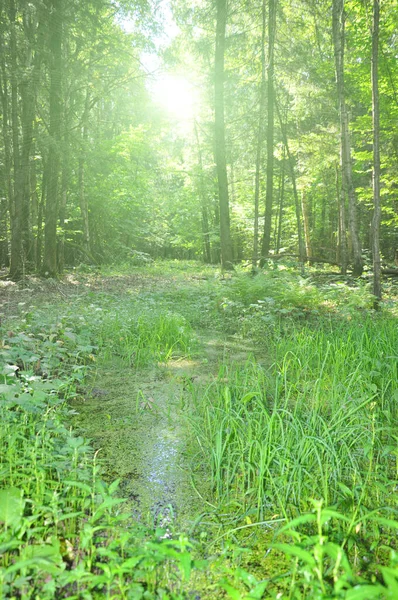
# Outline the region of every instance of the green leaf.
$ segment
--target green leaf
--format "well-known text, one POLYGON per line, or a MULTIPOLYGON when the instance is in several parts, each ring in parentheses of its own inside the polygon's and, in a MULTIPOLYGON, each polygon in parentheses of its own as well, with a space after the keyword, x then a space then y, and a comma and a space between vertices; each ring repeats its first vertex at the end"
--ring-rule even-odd
POLYGON ((370 600, 374 598, 380 600, 380 595, 386 592, 385 588, 379 584, 373 585, 364 585, 358 586, 347 591, 345 598, 347 600, 370 600))
POLYGON ((256 600, 261 600, 268 585, 268 581, 265 581, 258 583, 250 592, 246 597, 247 598, 252 598, 256 600))
POLYGON ((390 567, 381 567, 381 571, 383 576, 384 581, 388 589, 389 593, 389 597, 394 598, 398 598, 398 570, 390 567))
POLYGON ((184 552, 186 553, 181 553, 179 556, 179 560, 181 567, 181 569, 184 575, 184 578, 186 581, 189 580, 191 571, 192 562, 190 553, 184 552))
POLYGON ((14 384, 9 384, 11 385, 4 384, 0 384, 0 394, 6 394, 15 390, 18 387, 14 384))
POLYGON ((228 594, 228 596, 234 600, 242 600, 242 596, 240 592, 229 583, 224 580, 220 582, 220 587, 225 590, 228 594))
POLYGON ((7 527, 16 527, 21 523, 22 519, 25 502, 23 499, 23 493, 20 489, 12 487, 4 490, 0 490, 0 521, 7 527))
POLYGON ((317 517, 314 513, 307 513, 296 518, 289 522, 285 525, 278 531, 278 535, 281 533, 288 531, 293 529, 299 525, 308 523, 316 521, 317 517))
POLYGON ((287 555, 294 556, 302 560, 303 562, 312 567, 316 566, 316 562, 314 558, 311 553, 297 546, 286 544, 273 544, 273 548, 280 550, 287 555))

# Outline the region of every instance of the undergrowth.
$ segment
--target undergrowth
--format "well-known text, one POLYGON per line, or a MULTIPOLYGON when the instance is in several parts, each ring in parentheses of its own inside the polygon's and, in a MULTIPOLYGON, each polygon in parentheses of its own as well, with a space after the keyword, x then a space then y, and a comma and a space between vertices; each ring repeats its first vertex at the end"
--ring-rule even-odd
POLYGON ((349 286, 336 280, 315 285, 312 279, 281 268, 253 277, 243 273, 223 278, 210 268, 198 273, 193 265, 147 265, 148 275, 159 278, 151 289, 86 292, 62 303, 29 309, 3 322, 1 329, 0 432, 0 582, 2 598, 48 599, 56 598, 183 598, 198 595, 204 598, 343 598, 347 599, 398 598, 396 491, 398 483, 398 443, 396 432, 398 389, 397 359, 398 337, 392 297, 387 313, 375 316, 370 310, 372 299, 366 284, 351 282, 349 286), (212 384, 188 383, 191 400, 187 408, 193 439, 193 478, 204 473, 211 478, 213 492, 192 531, 203 531, 198 540, 135 523, 117 493, 118 481, 108 485, 101 479, 101 464, 87 440, 71 431, 69 400, 81 398, 89 375, 116 356, 131 369, 142 369, 179 357, 200 356, 201 350, 193 328, 222 331, 251 340, 256 352, 244 364, 220 363, 212 384), (264 540, 255 568, 246 550, 264 540))

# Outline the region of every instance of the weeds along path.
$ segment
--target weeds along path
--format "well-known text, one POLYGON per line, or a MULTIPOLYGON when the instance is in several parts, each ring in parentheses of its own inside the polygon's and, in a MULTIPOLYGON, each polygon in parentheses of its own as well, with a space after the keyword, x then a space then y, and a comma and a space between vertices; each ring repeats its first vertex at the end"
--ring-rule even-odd
POLYGON ((209 322, 203 322, 203 300, 200 290, 203 279, 174 280, 169 277, 141 277, 136 282, 133 278, 110 278, 97 282, 95 294, 99 294, 105 302, 102 313, 106 310, 100 334, 102 351, 97 364, 97 370, 84 395, 84 401, 78 399, 72 406, 78 412, 74 424, 91 440, 104 466, 104 477, 110 481, 120 478, 120 494, 129 501, 130 509, 138 519, 163 525, 172 519, 183 529, 204 510, 204 498, 211 496, 205 474, 195 476, 196 492, 192 484, 192 466, 195 462, 192 452, 192 429, 187 425, 191 409, 192 385, 196 388, 207 387, 218 375, 221 365, 227 362, 245 362, 251 348, 219 332, 208 330, 209 322), (119 293, 114 295, 114 282, 119 293))
POLYGON ((239 348, 232 342, 202 333, 195 358, 174 357, 166 362, 144 368, 127 367, 124 361, 113 358, 101 363, 84 402, 78 401, 75 407, 78 413, 76 424, 92 442, 104 464, 106 478, 111 481, 120 479, 120 494, 129 501, 130 508, 137 517, 145 522, 153 519, 156 525, 165 525, 171 518, 182 528, 186 528, 204 509, 204 503, 198 492, 205 498, 210 496, 206 474, 195 474, 196 493, 192 484, 192 469, 195 459, 191 454, 192 446, 187 420, 190 415, 190 401, 192 385, 197 388, 207 387, 218 374, 221 364, 227 360, 245 361, 249 349, 239 348))

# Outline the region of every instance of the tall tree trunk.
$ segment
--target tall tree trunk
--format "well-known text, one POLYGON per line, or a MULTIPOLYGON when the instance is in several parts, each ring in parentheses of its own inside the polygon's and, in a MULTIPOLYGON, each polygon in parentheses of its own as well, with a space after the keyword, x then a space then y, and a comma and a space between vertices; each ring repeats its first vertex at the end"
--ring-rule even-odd
POLYGON ((36 247, 36 271, 40 273, 42 266, 43 240, 43 218, 44 214, 45 200, 47 193, 47 177, 48 171, 46 162, 43 156, 43 169, 41 187, 41 194, 40 199, 38 203, 37 216, 37 224, 36 247))
POLYGON ((342 180, 341 184, 340 186, 339 175, 339 170, 336 162, 336 195, 338 210, 338 243, 337 248, 338 252, 336 257, 337 261, 340 265, 341 272, 344 276, 347 271, 347 241, 346 218, 345 194, 342 180))
POLYGON ((89 211, 86 193, 85 192, 85 165, 88 136, 88 124, 90 104, 90 91, 87 85, 86 92, 85 103, 82 121, 82 144, 81 153, 79 159, 78 179, 79 187, 79 202, 83 228, 83 250, 85 256, 91 256, 90 239, 89 216, 89 211))
POLYGON ((285 147, 291 176, 294 198, 297 227, 299 254, 300 260, 303 264, 305 260, 305 247, 303 239, 301 209, 297 188, 295 171, 293 158, 290 151, 286 129, 282 119, 278 104, 275 104, 282 135, 283 142, 285 147))
POLYGON ((68 188, 70 180, 70 159, 69 136, 69 124, 68 113, 65 109, 64 124, 64 153, 63 151, 64 158, 62 166, 61 187, 59 210, 59 221, 60 235, 58 241, 58 250, 57 255, 58 267, 58 271, 61 275, 64 271, 65 259, 65 229, 66 209, 68 197, 68 188))
POLYGON ((34 94, 32 88, 32 82, 28 80, 21 85, 22 119, 22 137, 21 170, 22 200, 23 205, 22 210, 22 243, 24 260, 27 265, 32 264, 33 258, 33 241, 31 225, 31 209, 30 164, 31 152, 33 140, 34 100, 34 94))
POLYGON ((1 32, 0 34, 0 55, 1 59, 0 80, 0 94, 2 113, 2 130, 4 158, 4 175, 5 197, 1 202, 2 224, 3 229, 2 234, 2 265, 8 268, 10 266, 9 262, 8 245, 8 218, 11 204, 13 201, 13 192, 11 150, 9 131, 8 84, 4 57, 4 53, 1 41, 1 32))
POLYGON ((381 283, 380 233, 381 212, 380 189, 380 156, 379 139, 380 129, 379 106, 378 58, 379 31, 380 9, 379 0, 373 0, 372 48, 371 73, 372 87, 372 110, 373 132, 373 194, 374 210, 372 227, 373 239, 373 270, 374 274, 373 285, 373 293, 375 297, 374 307, 377 309, 382 296, 381 283))
POLYGON ((209 228, 209 219, 206 192, 204 182, 203 160, 198 129, 196 119, 194 122, 194 130, 198 155, 198 165, 199 169, 198 182, 198 191, 201 203, 201 210, 202 242, 203 259, 205 263, 210 264, 211 262, 211 250, 209 228))
POLYGON ((262 256, 262 260, 268 256, 270 247, 272 217, 273 195, 274 157, 274 107, 275 103, 274 82, 274 52, 275 40, 276 18, 276 0, 268 0, 269 13, 268 14, 268 53, 267 86, 267 171, 266 194, 266 200, 264 226, 264 232, 261 252, 262 256))
POLYGON ((264 139, 264 119, 265 107, 266 85, 266 63, 265 52, 266 30, 266 0, 262 1, 262 26, 261 49, 261 76, 259 100, 258 128, 256 154, 255 181, 254 208, 254 226, 253 249, 252 266, 254 270, 257 265, 258 259, 259 211, 260 185, 262 150, 264 139))
POLYGON ((353 272, 354 276, 360 276, 363 271, 363 265, 360 242, 358 232, 358 225, 356 201, 356 196, 353 181, 349 126, 348 113, 345 98, 344 67, 345 39, 345 17, 344 0, 333 0, 332 26, 335 62, 336 80, 338 98, 340 122, 340 155, 342 178, 342 196, 348 197, 348 217, 352 248, 353 272))
POLYGON ((60 153, 62 105, 61 101, 62 41, 62 18, 63 0, 49 0, 50 18, 50 38, 49 42, 50 60, 50 93, 49 104, 50 122, 49 126, 50 138, 50 150, 47 161, 48 172, 47 177, 47 190, 45 210, 45 239, 42 271, 45 276, 55 277, 57 273, 57 229, 59 198, 58 199, 60 153))
POLYGON ((224 93, 224 80, 225 76, 224 69, 225 39, 227 15, 227 0, 216 0, 217 12, 216 35, 215 66, 215 152, 219 199, 220 236, 221 248, 221 263, 223 269, 233 269, 233 259, 230 229, 230 221, 227 168, 226 163, 225 126, 224 93))
POLYGON ((280 193, 279 202, 278 222, 277 233, 276 246, 275 251, 278 255, 281 246, 282 230, 283 215, 284 201, 285 177, 285 164, 286 148, 287 147, 283 146, 283 153, 281 169, 280 193))
MULTIPOLYGON (((32 258, 33 264, 36 270, 37 262, 37 224, 38 218, 39 200, 37 179, 36 166, 36 161, 32 159, 30 167, 30 187, 32 195, 31 213, 32 233, 36 228, 36 235, 33 239, 32 258)), ((33 146, 32 150, 34 155, 35 149, 33 146)))
POLYGON ((312 256, 312 251, 310 231, 310 216, 308 203, 306 195, 306 190, 302 190, 301 197, 301 205, 303 218, 304 234, 306 254, 307 259, 310 259, 312 256))
POLYGON ((11 87, 11 114, 13 169, 14 175, 13 196, 11 200, 10 207, 11 241, 10 272, 10 277, 15 280, 20 279, 23 273, 22 240, 22 194, 21 167, 19 141, 18 96, 17 65, 16 17, 16 9, 14 0, 9 0, 10 41, 11 87))

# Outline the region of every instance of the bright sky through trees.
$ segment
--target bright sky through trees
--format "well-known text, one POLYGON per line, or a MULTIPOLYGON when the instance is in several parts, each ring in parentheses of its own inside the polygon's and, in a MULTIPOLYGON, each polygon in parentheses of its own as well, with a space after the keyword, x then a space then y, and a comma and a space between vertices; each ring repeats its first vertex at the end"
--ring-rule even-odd
POLYGON ((187 121, 191 121, 195 115, 196 94, 193 85, 185 78, 181 76, 166 72, 155 78, 153 82, 150 86, 155 102, 164 108, 168 112, 170 116, 182 122, 187 121))
MULTIPOLYGON (((155 102, 168 113, 169 117, 181 122, 191 121, 194 117, 197 98, 192 84, 183 76, 167 72, 162 64, 159 54, 162 48, 170 44, 180 31, 173 17, 170 5, 168 0, 163 0, 158 7, 158 11, 162 24, 162 32, 152 38, 156 51, 154 52, 145 51, 141 55, 141 63, 150 76, 147 85, 155 102)), ((131 33, 137 25, 128 19, 122 19, 121 24, 126 32, 131 33)))

